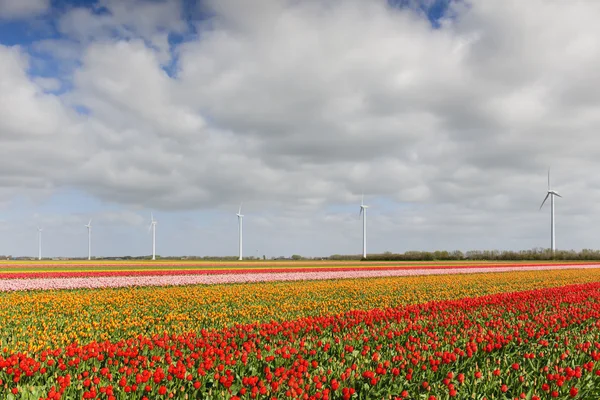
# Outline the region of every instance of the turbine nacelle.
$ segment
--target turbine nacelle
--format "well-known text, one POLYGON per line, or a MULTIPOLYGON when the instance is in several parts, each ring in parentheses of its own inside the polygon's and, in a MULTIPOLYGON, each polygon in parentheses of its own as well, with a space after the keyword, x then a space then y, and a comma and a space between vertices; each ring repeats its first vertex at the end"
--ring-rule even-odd
POLYGON ((361 197, 361 202, 359 214, 360 215, 362 214, 364 210, 365 210, 370 207, 364 204, 364 193, 361 197))
POLYGON ((236 214, 238 218, 238 229, 239 241, 238 260, 242 260, 243 258, 243 253, 242 255, 243 248, 242 244, 243 238, 242 229, 243 219, 244 215, 240 212, 242 212, 242 204, 244 203, 240 203, 239 209, 237 214, 236 214))
POLYGON ((152 229, 157 223, 157 222, 154 218, 152 212, 151 215, 151 220, 148 231, 152 230, 152 229))
POLYGON ((557 196, 562 198, 562 196, 555 191, 553 190, 548 190, 547 194, 544 199, 540 207, 540 211, 541 209, 545 203, 547 199, 551 196, 557 196))
POLYGON ((555 195, 562 198, 562 196, 555 191, 553 190, 551 190, 547 193, 554 195, 555 195))
POLYGON ((557 191, 551 189, 550 178, 550 169, 548 169, 548 188, 547 193, 540 207, 540 211, 543 206, 548 198, 551 196, 557 196, 562 198, 562 196, 556 192, 557 191))
POLYGON ((366 248, 367 242, 367 238, 366 225, 367 219, 366 210, 367 210, 369 206, 365 205, 364 202, 364 192, 361 197, 361 201, 359 215, 360 217, 362 214, 363 236, 363 258, 367 258, 367 252, 366 248))
POLYGON ((555 219, 554 221, 555 213, 554 196, 563 198, 559 193, 552 189, 551 188, 550 173, 550 169, 548 169, 548 186, 546 195, 540 207, 540 211, 546 202, 548 198, 551 198, 551 238, 551 242, 550 249, 554 255, 555 249, 555 219))

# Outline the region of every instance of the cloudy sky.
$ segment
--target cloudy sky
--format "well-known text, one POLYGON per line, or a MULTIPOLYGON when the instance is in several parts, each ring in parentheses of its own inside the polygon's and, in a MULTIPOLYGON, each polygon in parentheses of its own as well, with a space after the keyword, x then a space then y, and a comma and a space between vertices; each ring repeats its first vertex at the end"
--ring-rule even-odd
POLYGON ((550 208, 538 209, 546 191, 546 170, 551 167, 553 187, 565 197, 557 200, 557 248, 599 248, 600 211, 600 2, 585 0, 305 0, 170 0, 0 0, 0 254, 36 255, 38 225, 44 227, 44 256, 87 255, 86 222, 92 217, 94 255, 150 254, 152 241, 148 231, 151 210, 157 218, 157 253, 164 255, 232 255, 237 253, 237 209, 243 201, 245 254, 263 256, 360 254, 362 229, 358 213, 362 191, 369 206, 369 252, 447 249, 525 249, 549 246, 550 208))

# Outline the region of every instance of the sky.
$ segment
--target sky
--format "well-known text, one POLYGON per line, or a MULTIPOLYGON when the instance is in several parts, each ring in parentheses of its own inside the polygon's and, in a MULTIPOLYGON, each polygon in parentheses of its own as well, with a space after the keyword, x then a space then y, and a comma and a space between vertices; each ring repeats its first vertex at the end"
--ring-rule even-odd
POLYGON ((564 197, 556 200, 556 242, 559 249, 599 248, 600 220, 600 26, 600 2, 584 0, 305 0, 96 0, 0 0, 0 254, 37 256, 37 226, 43 227, 43 256, 87 256, 87 223, 91 217, 94 256, 146 255, 151 253, 150 212, 156 217, 158 255, 235 255, 237 251, 237 210, 243 202, 245 256, 360 254, 362 250, 361 193, 368 208, 368 253, 420 250, 526 249, 550 247, 550 208, 538 209, 547 191, 547 172, 550 167, 552 187, 564 197))

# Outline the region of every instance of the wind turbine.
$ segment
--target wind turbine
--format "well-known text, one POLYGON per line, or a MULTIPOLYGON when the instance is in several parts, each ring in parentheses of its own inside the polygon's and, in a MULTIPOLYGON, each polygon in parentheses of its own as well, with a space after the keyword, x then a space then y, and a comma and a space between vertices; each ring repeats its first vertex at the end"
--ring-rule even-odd
POLYGON ((152 260, 155 260, 156 252, 155 253, 156 247, 156 225, 157 221, 153 218, 153 214, 151 212, 151 222, 149 227, 149 231, 152 230, 152 260))
POLYGON ((550 170, 548 170, 548 188, 546 196, 543 201, 540 207, 540 211, 543 206, 548 198, 550 196, 551 212, 551 250, 554 255, 555 249, 555 221, 554 217, 555 213, 554 202, 554 196, 563 197, 555 191, 551 189, 550 180, 550 170))
POLYGON ((242 204, 240 204, 239 210, 237 214, 236 214, 238 218, 239 240, 239 256, 238 260, 242 260, 243 258, 242 254, 243 234, 243 219, 244 215, 241 214, 242 204))
POLYGON ((40 227, 38 227, 38 260, 41 260, 42 258, 42 232, 44 230, 40 227))
POLYGON ((90 219, 87 225, 85 225, 88 231, 88 260, 91 260, 91 231, 92 227, 91 225, 92 219, 90 219))
POLYGON ((364 195, 363 193, 361 200, 361 204, 360 206, 359 217, 362 213, 363 225, 363 258, 367 258, 367 251, 366 249, 367 241, 366 220, 367 208, 370 207, 364 204, 364 195))

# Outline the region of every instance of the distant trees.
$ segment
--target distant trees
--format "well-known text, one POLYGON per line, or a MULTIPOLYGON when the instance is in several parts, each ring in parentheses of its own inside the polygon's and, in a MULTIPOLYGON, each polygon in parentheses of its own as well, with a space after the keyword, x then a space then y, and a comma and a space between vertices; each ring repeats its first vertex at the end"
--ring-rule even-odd
MULTIPOLYGON (((570 250, 558 250, 553 254, 550 249, 537 248, 536 249, 516 251, 506 250, 472 250, 465 253, 458 250, 452 251, 408 251, 404 253, 395 253, 387 252, 380 254, 368 254, 366 261, 466 261, 472 260, 477 261, 538 261, 553 260, 576 261, 595 261, 600 260, 600 250, 584 249, 580 251, 570 250)), ((335 260, 358 260, 362 258, 360 255, 333 255, 328 259, 335 260)))
POLYGON ((360 260, 362 256, 360 255, 345 255, 335 254, 328 257, 329 260, 343 261, 360 260))
MULTIPOLYGON (((553 255, 550 249, 537 248, 529 250, 514 251, 510 250, 472 250, 463 252, 459 250, 449 251, 444 250, 432 251, 407 251, 403 253, 394 253, 387 251, 380 254, 369 254, 365 261, 497 261, 544 261, 548 260, 565 261, 600 261, 600 250, 584 249, 580 251, 570 250, 557 250, 553 255)), ((335 254, 328 257, 306 257, 298 254, 294 254, 288 257, 284 256, 273 257, 269 259, 280 261, 320 260, 344 261, 362 261, 362 255, 358 254, 351 255, 335 254)), ((156 259, 169 260, 180 260, 229 261, 237 261, 239 256, 164 256, 156 255, 156 259)), ((126 255, 118 257, 94 257, 95 260, 142 260, 151 258, 151 256, 136 256, 126 255)), ((244 257, 244 261, 267 261, 267 256, 255 256, 244 257)), ((33 257, 15 257, 15 259, 22 259, 33 260, 33 257)), ((0 255, 0 259, 10 259, 13 257, 0 255)))

